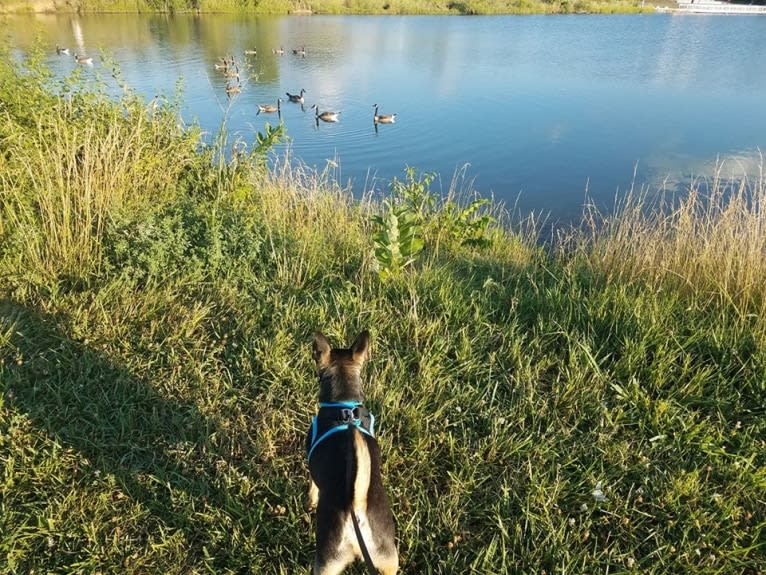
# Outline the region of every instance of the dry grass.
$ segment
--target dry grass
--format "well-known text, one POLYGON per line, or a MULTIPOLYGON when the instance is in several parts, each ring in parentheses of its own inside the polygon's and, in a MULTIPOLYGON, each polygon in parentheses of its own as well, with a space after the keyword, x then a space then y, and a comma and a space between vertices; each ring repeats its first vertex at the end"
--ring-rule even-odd
MULTIPOLYGON (((13 229, 22 234, 15 239, 24 246, 18 268, 37 272, 50 279, 61 273, 75 278, 93 270, 99 261, 104 230, 108 220, 121 214, 160 202, 172 190, 196 157, 197 134, 194 130, 187 131, 180 125, 173 106, 146 103, 126 93, 117 106, 106 95, 87 92, 76 75, 65 93, 55 96, 36 89, 29 95, 36 101, 32 110, 7 119, 0 131, 4 142, 4 156, 0 163, 0 184, 3 190, 0 202, 4 222, 0 222, 0 233, 13 229)), ((28 71, 5 69, 10 81, 29 85, 46 75, 35 68, 38 64, 32 60, 28 71)), ((8 94, 10 102, 18 99, 17 94, 8 94)))
POLYGON ((655 291, 672 287, 688 294, 700 305, 729 306, 743 320, 754 320, 762 329, 766 328, 766 301, 763 296, 766 283, 766 181, 762 170, 753 178, 723 179, 720 165, 713 180, 694 183, 682 197, 661 196, 653 199, 646 191, 629 194, 619 201, 613 213, 603 214, 594 209, 589 210, 584 220, 584 232, 571 235, 563 245, 566 250, 575 250, 591 264, 594 270, 612 277, 619 282, 642 281, 655 291))

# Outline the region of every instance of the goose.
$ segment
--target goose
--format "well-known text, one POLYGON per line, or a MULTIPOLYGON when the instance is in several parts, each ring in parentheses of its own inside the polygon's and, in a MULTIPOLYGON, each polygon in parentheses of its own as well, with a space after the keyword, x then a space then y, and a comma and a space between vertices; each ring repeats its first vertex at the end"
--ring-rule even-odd
POLYGON ((253 49, 246 49, 244 52, 245 55, 253 55, 253 56, 257 55, 257 49, 255 48, 253 49))
POLYGON ((64 48, 60 47, 57 43, 56 48, 56 53, 59 55, 69 55, 70 53, 69 49, 68 48, 64 48))
POLYGON ((315 117, 317 121, 321 119, 322 121, 327 122, 337 122, 339 119, 339 114, 342 112, 334 111, 325 111, 320 113, 317 105, 316 104, 311 107, 315 110, 315 117))
POLYGON ((228 68, 224 70, 224 76, 227 78, 231 79, 235 78, 239 79, 239 70, 237 65, 235 64, 233 68, 228 68))
POLYGON ((291 94, 288 92, 286 92, 290 102, 300 103, 303 104, 304 102, 304 97, 305 89, 301 89, 300 94, 291 94))
POLYGON ((378 114, 378 104, 374 104, 374 123, 395 123, 396 114, 378 114))
POLYGON ((281 104, 282 99, 278 97, 276 106, 269 104, 264 105, 258 104, 258 111, 256 115, 263 113, 272 113, 276 112, 281 113, 280 102, 281 104))
POLYGON ((230 68, 229 67, 233 65, 233 58, 231 63, 229 62, 227 57, 220 57, 218 63, 214 64, 215 69, 220 70, 226 71, 230 68))
POLYGON ((292 52, 294 55, 298 55, 304 57, 305 57, 306 53, 305 46, 300 47, 302 48, 297 49, 293 49, 292 52))
POLYGON ((279 55, 283 55, 284 54, 284 50, 281 46, 278 48, 276 48, 272 50, 273 54, 279 55))
POLYGON ((74 58, 77 64, 90 65, 94 64, 93 63, 93 58, 82 55, 74 54, 74 58))
POLYGON ((241 92, 241 83, 238 82, 236 85, 227 83, 227 84, 225 88, 226 93, 230 96, 234 94, 237 94, 241 92))

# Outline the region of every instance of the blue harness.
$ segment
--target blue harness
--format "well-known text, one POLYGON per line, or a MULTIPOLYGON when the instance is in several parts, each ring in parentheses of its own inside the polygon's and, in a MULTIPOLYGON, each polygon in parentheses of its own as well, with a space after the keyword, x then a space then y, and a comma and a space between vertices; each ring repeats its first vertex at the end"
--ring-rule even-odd
POLYGON ((309 441, 307 445, 307 457, 309 461, 316 447, 323 441, 334 434, 349 429, 353 426, 369 436, 374 438, 374 426, 375 420, 374 415, 362 407, 362 402, 338 402, 326 403, 322 402, 318 415, 312 418, 311 431, 309 441))

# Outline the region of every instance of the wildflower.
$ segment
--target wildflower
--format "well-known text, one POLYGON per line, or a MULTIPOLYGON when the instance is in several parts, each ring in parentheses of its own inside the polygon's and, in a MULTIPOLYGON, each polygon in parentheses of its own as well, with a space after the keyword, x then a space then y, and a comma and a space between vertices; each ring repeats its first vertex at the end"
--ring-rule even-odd
POLYGON ((602 489, 602 481, 597 482, 592 494, 596 502, 603 502, 607 499, 602 489))

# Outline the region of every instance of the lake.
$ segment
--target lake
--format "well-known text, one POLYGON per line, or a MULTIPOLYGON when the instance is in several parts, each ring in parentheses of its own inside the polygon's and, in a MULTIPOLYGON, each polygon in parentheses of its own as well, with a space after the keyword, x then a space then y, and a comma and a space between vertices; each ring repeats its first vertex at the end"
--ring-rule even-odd
POLYGON ((283 101, 281 116, 287 131, 291 159, 331 172, 358 194, 385 191, 392 177, 403 178, 406 165, 439 174, 443 192, 458 173, 461 187, 515 205, 522 214, 534 211, 548 214, 551 222, 577 220, 586 200, 608 210, 617 196, 635 184, 653 192, 682 190, 694 179, 711 178, 720 160, 725 177, 759 177, 760 151, 766 148, 766 16, 657 15, 635 16, 416 17, 314 16, 264 17, 233 15, 31 15, 6 18, 12 43, 20 52, 29 48, 38 34, 50 47, 49 65, 60 75, 76 67, 73 56, 57 56, 55 44, 95 57, 93 67, 83 67, 86 74, 108 76, 112 72, 101 60, 102 50, 117 62, 127 83, 148 98, 161 94, 172 97, 180 80, 183 85, 183 115, 213 135, 225 119, 230 132, 250 143, 267 122, 278 122, 276 114, 258 114, 258 104, 275 104, 278 97, 305 89, 305 106, 283 101), (225 93, 226 77, 215 65, 226 55, 236 58, 242 91, 230 99, 225 93), (338 123, 315 122, 312 106, 341 112, 338 123), (375 126, 372 105, 379 104, 381 114, 397 113, 396 123, 375 126), (305 46, 305 57, 292 52, 305 46))

